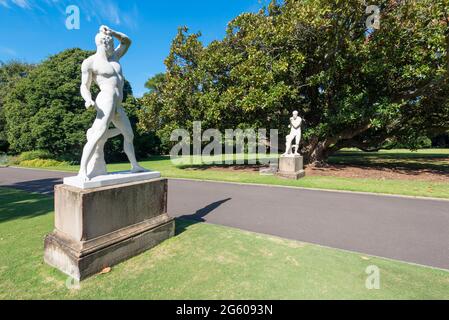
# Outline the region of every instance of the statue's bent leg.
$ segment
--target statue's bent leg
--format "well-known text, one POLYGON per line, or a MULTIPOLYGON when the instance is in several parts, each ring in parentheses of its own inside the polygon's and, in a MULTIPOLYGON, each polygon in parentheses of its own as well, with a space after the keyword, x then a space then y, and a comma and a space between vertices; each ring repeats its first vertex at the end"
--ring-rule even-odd
POLYGON ((102 92, 99 94, 96 102, 98 109, 97 116, 92 126, 88 132, 88 141, 84 147, 80 165, 80 169, 79 176, 84 179, 90 179, 87 175, 87 170, 88 164, 94 153, 101 139, 103 139, 108 132, 108 128, 113 116, 113 111, 115 110, 114 103, 114 98, 102 92))
POLYGON ((299 147, 301 139, 301 133, 300 130, 297 134, 296 132, 295 141, 295 154, 299 154, 299 147))
POLYGON ((113 124, 122 132, 124 139, 124 151, 128 158, 130 162, 132 167, 131 172, 142 172, 147 170, 139 165, 136 159, 134 145, 133 146, 134 135, 131 124, 128 117, 125 112, 122 106, 118 105, 116 111, 116 112, 112 120, 113 124))
POLYGON ((286 150, 284 154, 285 155, 287 155, 291 153, 293 139, 292 135, 287 135, 286 138, 286 150))

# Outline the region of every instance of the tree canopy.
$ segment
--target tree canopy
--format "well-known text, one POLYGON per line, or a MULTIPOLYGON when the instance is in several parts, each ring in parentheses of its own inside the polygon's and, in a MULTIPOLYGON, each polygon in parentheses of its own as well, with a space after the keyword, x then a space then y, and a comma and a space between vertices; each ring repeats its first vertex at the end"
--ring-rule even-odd
POLYGON ((28 75, 29 71, 32 71, 33 65, 14 60, 6 63, 0 61, 0 151, 5 152, 8 150, 9 146, 7 139, 6 133, 5 129, 6 123, 3 106, 5 98, 7 94, 13 87, 18 80, 28 75))
POLYGON ((358 0, 286 0, 281 3, 274 1, 260 12, 242 14, 229 23, 224 39, 205 46, 200 41, 200 34, 190 34, 187 28, 180 28, 172 44, 170 53, 165 61, 166 71, 164 77, 150 81, 153 90, 142 98, 143 109, 139 113, 141 127, 156 132, 166 149, 171 145, 169 139, 172 130, 178 128, 191 129, 194 121, 203 121, 203 128, 216 128, 222 130, 229 128, 280 128, 283 135, 287 133, 288 118, 295 109, 306 119, 302 150, 309 162, 320 162, 333 152, 345 147, 357 147, 363 150, 375 150, 395 142, 406 143, 413 147, 421 136, 437 134, 449 130, 448 76, 449 62, 449 0, 416 0, 404 1, 380 0, 375 3, 381 8, 380 29, 367 29, 366 3, 358 0))

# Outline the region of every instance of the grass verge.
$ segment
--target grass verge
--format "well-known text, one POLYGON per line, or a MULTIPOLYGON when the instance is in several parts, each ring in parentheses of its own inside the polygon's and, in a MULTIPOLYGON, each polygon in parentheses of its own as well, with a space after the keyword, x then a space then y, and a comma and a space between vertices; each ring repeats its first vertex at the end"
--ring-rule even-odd
POLYGON ((177 233, 175 237, 144 253, 114 267, 110 273, 95 276, 81 283, 80 289, 68 289, 66 285, 67 276, 43 263, 43 237, 52 230, 54 217, 52 213, 53 201, 51 197, 4 188, 0 189, 0 299, 449 299, 449 272, 307 244, 243 231, 230 228, 182 220, 177 220, 177 233), (376 265, 380 270, 380 290, 369 290, 364 286, 367 278, 366 267, 376 265))

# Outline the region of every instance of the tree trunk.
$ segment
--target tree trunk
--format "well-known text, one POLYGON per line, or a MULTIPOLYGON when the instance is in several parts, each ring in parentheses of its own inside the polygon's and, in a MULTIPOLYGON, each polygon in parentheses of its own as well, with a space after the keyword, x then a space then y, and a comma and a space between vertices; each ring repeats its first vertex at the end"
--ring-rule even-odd
POLYGON ((329 156, 325 141, 320 141, 313 145, 309 145, 309 150, 304 153, 304 155, 306 162, 307 163, 312 166, 319 166, 323 165, 326 161, 328 156, 329 156))
POLYGON ((345 144, 341 144, 342 141, 346 141, 348 142, 355 137, 371 128, 371 123, 367 123, 354 130, 350 129, 346 130, 335 136, 323 138, 325 140, 321 140, 317 137, 311 137, 308 144, 302 150, 305 158, 305 162, 312 166, 321 166, 325 165, 328 157, 345 146, 345 144))
POLYGON ((326 141, 320 141, 313 137, 310 142, 304 149, 303 154, 305 158, 305 162, 312 166, 324 166, 329 155, 328 145, 326 141))

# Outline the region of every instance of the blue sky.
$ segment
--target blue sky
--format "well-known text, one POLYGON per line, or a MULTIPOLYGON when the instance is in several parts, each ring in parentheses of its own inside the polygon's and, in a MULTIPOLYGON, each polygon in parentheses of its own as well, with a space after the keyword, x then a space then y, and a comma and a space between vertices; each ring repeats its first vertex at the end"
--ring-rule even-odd
POLYGON ((35 63, 65 49, 76 47, 95 50, 94 37, 100 25, 105 24, 116 30, 124 32, 132 38, 133 46, 122 62, 126 78, 131 82, 135 95, 140 96, 145 92, 144 83, 151 76, 165 70, 163 62, 169 51, 171 41, 175 35, 179 26, 188 26, 191 32, 202 31, 202 41, 206 44, 213 40, 223 38, 228 21, 243 12, 255 12, 265 4, 267 0, 173 0, 167 1, 153 0, 0 0, 0 28, 1 32, 0 49, 0 61, 15 59, 35 63), (65 27, 66 9, 68 5, 77 5, 80 9, 81 21, 79 30, 69 30, 65 27))

